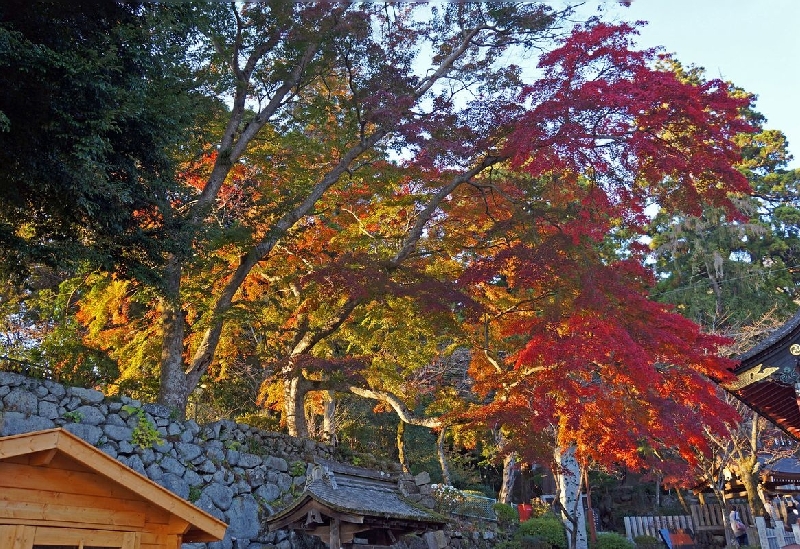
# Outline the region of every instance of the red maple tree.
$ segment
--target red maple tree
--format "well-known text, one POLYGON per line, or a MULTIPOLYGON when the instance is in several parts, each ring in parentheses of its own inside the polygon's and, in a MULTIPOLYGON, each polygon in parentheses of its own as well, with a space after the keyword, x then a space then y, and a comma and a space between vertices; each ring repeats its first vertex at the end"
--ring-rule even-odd
MULTIPOLYGON (((545 55, 540 64, 546 75, 524 91, 521 99, 529 107, 516 123, 503 149, 512 171, 484 181, 499 212, 492 247, 473 259, 461 281, 486 308, 480 324, 483 351, 471 364, 477 390, 492 401, 473 410, 471 417, 491 425, 502 425, 512 449, 537 462, 553 450, 562 487, 573 484, 572 502, 581 483, 577 468, 590 464, 660 471, 672 481, 707 448, 704 430, 720 433, 737 414, 718 399, 716 382, 730 379, 733 362, 716 354, 724 339, 702 333, 695 324, 646 297, 654 276, 644 265, 648 248, 639 240, 648 221, 647 208, 652 205, 671 211, 696 211, 704 202, 730 208, 730 195, 749 192, 749 184, 735 166, 740 156, 733 137, 750 130, 740 114, 749 99, 735 96, 724 82, 713 80, 696 84, 683 81, 673 72, 657 68, 657 52, 632 50, 633 26, 597 24, 577 29, 560 47, 545 55)), ((586 543, 577 507, 561 495, 572 544, 586 543)))

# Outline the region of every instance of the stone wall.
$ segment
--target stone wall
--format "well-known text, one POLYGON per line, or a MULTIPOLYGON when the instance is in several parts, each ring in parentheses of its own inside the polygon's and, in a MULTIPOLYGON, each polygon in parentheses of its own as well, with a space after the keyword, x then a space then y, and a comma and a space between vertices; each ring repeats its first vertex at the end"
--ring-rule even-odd
MULTIPOLYGON (((335 449, 329 446, 224 420, 201 426, 193 421, 177 421, 171 418, 168 410, 158 405, 144 404, 126 397, 108 399, 96 390, 64 386, 51 381, 34 379, 10 372, 0 372, 0 437, 58 427, 66 429, 123 463, 228 524, 224 541, 207 544, 185 544, 184 549, 307 549, 324 546, 312 539, 297 536, 285 531, 268 532, 263 526, 263 519, 290 502, 303 491, 307 472, 317 458, 336 460, 335 449)), ((418 540, 414 549, 476 548, 492 544, 494 533, 470 528, 467 534, 462 524, 457 531, 440 532, 418 540)))

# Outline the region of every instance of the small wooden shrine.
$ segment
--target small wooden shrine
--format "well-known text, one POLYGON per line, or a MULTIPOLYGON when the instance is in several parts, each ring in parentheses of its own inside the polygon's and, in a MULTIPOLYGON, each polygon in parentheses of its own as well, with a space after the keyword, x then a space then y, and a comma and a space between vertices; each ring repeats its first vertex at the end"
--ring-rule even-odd
POLYGON ((356 546, 365 549, 392 545, 401 537, 408 534, 440 530, 447 521, 444 517, 411 502, 402 495, 398 486, 398 477, 369 470, 326 461, 319 460, 309 476, 303 493, 293 504, 268 518, 267 523, 270 530, 291 529, 319 538, 332 549, 349 548, 356 546))
POLYGON ((114 549, 177 549, 185 542, 205 542, 222 540, 226 529, 225 524, 65 430, 53 429, 0 438, 0 549, 76 549, 91 548, 114 549))

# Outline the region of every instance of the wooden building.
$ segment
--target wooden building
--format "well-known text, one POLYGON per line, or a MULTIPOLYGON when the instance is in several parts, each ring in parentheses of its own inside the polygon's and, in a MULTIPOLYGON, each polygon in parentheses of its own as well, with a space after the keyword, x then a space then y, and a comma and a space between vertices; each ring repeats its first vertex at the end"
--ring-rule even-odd
POLYGON ((288 507, 266 519, 270 530, 291 529, 319 538, 332 549, 356 546, 363 549, 374 547, 385 547, 393 544, 403 535, 441 530, 447 519, 407 500, 399 490, 397 476, 332 462, 320 460, 307 480, 306 487, 302 495, 288 507))
POLYGON ((208 542, 222 539, 226 529, 225 524, 63 429, 53 429, 44 431, 0 438, 0 549, 179 549, 182 542, 208 542))
POLYGON ((737 397, 759 414, 778 426, 795 439, 800 441, 800 409, 798 395, 800 388, 800 310, 792 318, 762 341, 745 353, 739 356, 740 364, 735 371, 738 379, 732 384, 726 385, 726 389, 737 397))
MULTIPOLYGON (((737 357, 741 362, 734 372, 737 376, 737 381, 725 385, 725 389, 738 398, 757 413, 770 421, 790 436, 776 441, 776 446, 794 447, 795 441, 800 440, 800 310, 794 316, 751 349, 737 357)), ((760 470, 760 482, 766 496, 771 499, 776 514, 773 518, 789 524, 794 523, 794 517, 786 515, 785 497, 800 493, 800 461, 794 457, 766 463, 760 470)), ((725 490, 732 497, 746 498, 745 489, 734 470, 725 490)))

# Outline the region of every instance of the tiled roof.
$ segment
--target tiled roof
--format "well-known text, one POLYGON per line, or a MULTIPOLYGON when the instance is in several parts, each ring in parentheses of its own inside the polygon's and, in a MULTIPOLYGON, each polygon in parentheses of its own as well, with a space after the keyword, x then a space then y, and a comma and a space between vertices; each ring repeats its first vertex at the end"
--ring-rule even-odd
POLYGON ((370 486, 351 484, 343 477, 337 476, 335 487, 325 479, 314 480, 307 485, 305 493, 318 502, 335 510, 354 514, 367 515, 389 518, 408 519, 426 522, 445 522, 437 516, 428 511, 413 505, 402 497, 398 492, 396 486, 387 488, 374 483, 370 486))
POLYGON ((312 500, 323 506, 339 513, 434 524, 443 524, 448 521, 439 514, 414 504, 403 496, 398 489, 399 476, 328 462, 319 462, 307 482, 304 492, 293 504, 268 518, 266 522, 276 522, 306 505, 312 500))
POLYGON ((776 371, 765 378, 752 381, 741 387, 730 391, 756 412, 771 421, 793 437, 800 440, 800 409, 795 389, 798 373, 798 357, 790 354, 790 345, 800 342, 800 310, 789 319, 789 320, 752 348, 738 356, 740 363, 734 372, 740 377, 755 368, 768 367, 776 367, 776 371))
POLYGON ((798 310, 789 320, 764 339, 747 351, 738 356, 737 359, 744 363, 753 357, 779 343, 796 329, 800 326, 800 310, 798 310))

